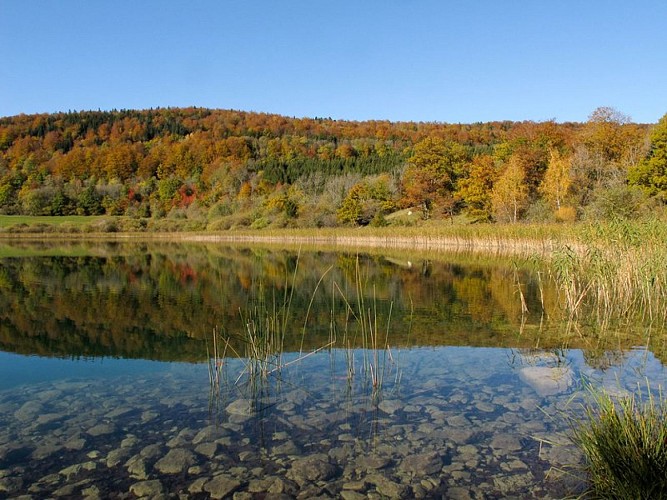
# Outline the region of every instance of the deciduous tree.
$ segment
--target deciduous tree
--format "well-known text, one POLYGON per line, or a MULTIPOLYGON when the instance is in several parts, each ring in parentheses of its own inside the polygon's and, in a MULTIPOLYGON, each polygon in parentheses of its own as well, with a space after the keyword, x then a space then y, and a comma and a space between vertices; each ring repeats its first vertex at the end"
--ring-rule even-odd
POLYGON ((560 210, 564 203, 572 182, 571 173, 571 158, 563 155, 556 150, 551 150, 549 163, 542 182, 540 186, 540 191, 551 207, 555 211, 560 210))
POLYGON ((665 114, 653 129, 650 134, 650 149, 645 159, 636 166, 630 169, 628 175, 629 184, 641 187, 648 196, 657 196, 667 203, 667 114, 665 114))
POLYGON ((429 218, 432 210, 436 209, 451 215, 456 202, 454 195, 457 180, 463 172, 468 157, 465 148, 460 144, 448 142, 442 139, 434 137, 428 137, 415 145, 413 154, 408 160, 408 166, 402 178, 403 200, 403 206, 419 206, 422 210, 424 218, 429 218))
POLYGON ((518 157, 511 156, 503 172, 500 176, 493 188, 491 200, 495 217, 498 222, 505 222, 516 223, 519 219, 528 202, 528 190, 525 180, 525 172, 518 157))
POLYGON ((458 196, 464 201, 468 215, 476 221, 488 221, 492 219, 493 214, 491 201, 493 185, 497 175, 493 157, 490 155, 482 155, 474 158, 469 167, 469 172, 468 176, 463 178, 459 181, 458 196))

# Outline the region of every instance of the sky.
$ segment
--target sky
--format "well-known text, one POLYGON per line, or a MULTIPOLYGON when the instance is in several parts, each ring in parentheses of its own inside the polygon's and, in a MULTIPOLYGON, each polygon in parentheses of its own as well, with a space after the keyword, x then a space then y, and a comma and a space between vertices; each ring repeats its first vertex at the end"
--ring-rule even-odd
POLYGON ((654 123, 667 112, 667 0, 659 0, 283 0, 0 0, 0 116, 76 110, 138 109, 191 106, 273 113, 297 117, 328 117, 336 119, 469 123, 502 120, 585 121, 595 108, 609 105, 640 123, 654 123))

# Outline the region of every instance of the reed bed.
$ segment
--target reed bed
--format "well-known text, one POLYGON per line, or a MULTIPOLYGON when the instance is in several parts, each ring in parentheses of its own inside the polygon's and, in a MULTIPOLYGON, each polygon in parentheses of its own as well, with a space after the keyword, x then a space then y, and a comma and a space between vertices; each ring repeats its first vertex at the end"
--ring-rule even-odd
POLYGON ((342 347, 346 360, 347 386, 350 390, 355 382, 369 388, 373 400, 377 400, 381 393, 385 376, 393 367, 395 362, 388 344, 389 327, 393 305, 389 305, 389 310, 385 317, 378 304, 374 289, 370 292, 357 258, 354 278, 351 282, 342 284, 332 279, 331 284, 333 290, 328 340, 315 349, 304 351, 304 342, 309 330, 309 318, 315 295, 323 284, 328 271, 323 274, 312 293, 311 300, 303 318, 292 318, 291 309, 298 264, 290 281, 286 279, 282 292, 267 291, 261 283, 257 285, 246 307, 239 310, 243 326, 239 331, 224 335, 214 331, 211 348, 207 345, 208 370, 211 393, 214 397, 220 395, 222 386, 229 383, 235 387, 248 389, 253 400, 258 400, 266 396, 272 382, 282 383, 285 369, 323 351, 328 351, 333 359, 342 347), (285 336, 298 337, 300 322, 301 326, 301 350, 285 358, 285 336), (238 372, 230 377, 226 370, 228 366, 226 356, 233 356, 243 361, 238 372), (343 303, 344 311, 336 311, 336 304, 343 303))
POLYGON ((337 249, 363 249, 380 248, 396 250, 431 251, 456 251, 485 252, 528 255, 537 254, 548 254, 564 244, 577 246, 574 229, 561 225, 502 225, 480 224, 478 225, 448 225, 408 227, 311 229, 290 229, 193 234, 182 234, 177 237, 193 241, 255 244, 255 243, 283 245, 287 243, 294 245, 320 247, 325 246, 337 249))
POLYGON ((553 253, 549 261, 549 268, 561 292, 565 309, 572 320, 592 317, 598 325, 604 329, 611 323, 620 321, 639 322, 662 328, 667 324, 667 224, 656 220, 631 223, 620 221, 604 225, 590 226, 582 236, 582 245, 577 248, 565 246, 553 253))

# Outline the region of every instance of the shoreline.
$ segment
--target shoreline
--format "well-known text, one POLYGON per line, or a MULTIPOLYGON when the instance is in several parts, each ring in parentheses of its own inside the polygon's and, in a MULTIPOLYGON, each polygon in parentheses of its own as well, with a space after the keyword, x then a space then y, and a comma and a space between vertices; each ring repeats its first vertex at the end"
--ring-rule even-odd
POLYGON ((0 242, 85 241, 146 241, 238 244, 276 246, 284 248, 332 248, 341 250, 362 249, 379 249, 428 252, 463 252, 526 256, 531 255, 546 256, 565 246, 578 251, 584 248, 581 243, 559 238, 533 238, 497 236, 476 236, 398 235, 379 235, 375 234, 353 235, 328 231, 324 234, 316 235, 304 235, 285 230, 284 234, 271 234, 180 232, 151 233, 147 232, 89 233, 0 233, 0 242))

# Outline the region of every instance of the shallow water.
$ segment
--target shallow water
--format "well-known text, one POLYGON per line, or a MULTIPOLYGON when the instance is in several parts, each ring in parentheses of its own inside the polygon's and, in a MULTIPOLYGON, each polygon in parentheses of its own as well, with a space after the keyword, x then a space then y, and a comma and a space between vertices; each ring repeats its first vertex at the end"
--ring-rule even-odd
MULTIPOLYGON (((536 318, 519 321, 511 310, 488 298, 496 268, 429 263, 431 274, 367 261, 365 269, 375 286, 366 298, 385 321, 391 303, 391 320, 385 349, 364 349, 350 340, 344 349, 340 327, 336 345, 317 351, 332 339, 325 325, 333 307, 303 327, 304 312, 295 305, 309 302, 321 271, 316 265, 345 267, 347 260, 332 256, 300 257, 315 272, 304 300, 295 297, 293 314, 302 328, 291 342, 305 349, 288 349, 265 376, 250 377, 248 358, 232 356, 211 360, 221 368, 219 385, 210 385, 206 346, 212 345, 205 329, 219 322, 227 332, 239 327, 225 310, 239 303, 243 281, 269 283, 272 269, 275 283, 283 283, 288 260, 265 254, 249 258, 260 265, 247 275, 241 273, 249 255, 218 261, 205 251, 194 261, 183 257, 197 252, 148 250, 149 261, 124 252, 75 261, 55 256, 2 260, 3 311, 0 362, 0 496, 128 498, 163 494, 207 498, 263 498, 267 493, 301 498, 334 497, 559 498, 581 490, 580 457, 568 439, 570 419, 578 417, 586 382, 619 395, 635 392, 649 381, 654 388, 666 382, 664 364, 649 349, 587 350, 576 348, 536 348, 536 318), (183 317, 193 322, 206 312, 217 319, 201 316, 201 337, 196 328, 178 332, 183 317), (471 292, 451 294, 473 280, 481 292, 476 303, 471 292), (418 306, 405 307, 418 296, 418 306)), ((314 304, 331 304, 333 293, 312 300, 314 304)))

